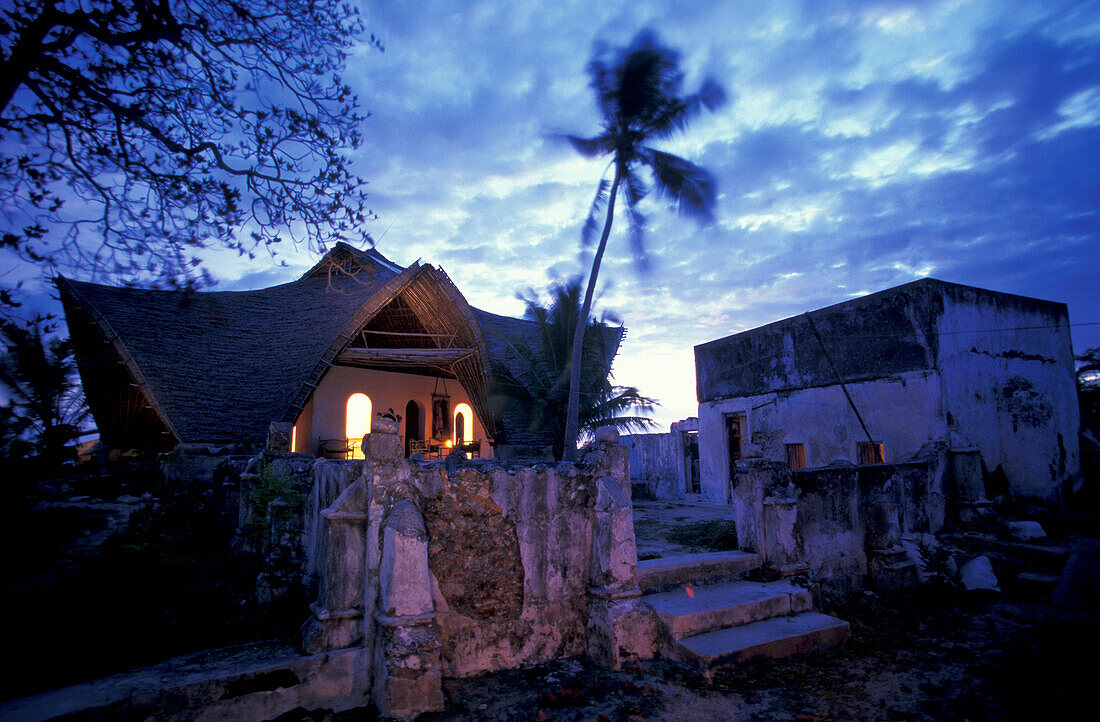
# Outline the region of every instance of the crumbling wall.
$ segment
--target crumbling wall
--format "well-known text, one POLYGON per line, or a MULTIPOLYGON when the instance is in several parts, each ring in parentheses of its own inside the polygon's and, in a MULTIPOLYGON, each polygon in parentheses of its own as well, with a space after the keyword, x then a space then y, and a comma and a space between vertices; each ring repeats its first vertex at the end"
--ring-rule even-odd
POLYGON ((644 484, 646 492, 652 497, 660 499, 680 499, 686 496, 691 472, 691 461, 687 456, 687 434, 698 430, 698 419, 694 417, 671 424, 670 432, 623 435, 620 442, 629 449, 630 457, 631 482, 644 484))
POLYGON ((916 583, 915 570, 901 546, 901 535, 939 532, 945 523, 949 462, 945 447, 929 447, 922 462, 860 466, 842 463, 828 467, 791 471, 785 463, 762 458, 757 447, 746 448, 750 456, 737 462, 730 492, 731 515, 737 526, 739 548, 759 554, 763 563, 781 573, 807 572, 829 594, 844 594, 861 587, 868 576, 876 587, 896 592, 916 583))
POLYGON ((303 632, 303 647, 310 653, 360 649, 353 686, 358 704, 373 700, 384 715, 406 717, 442 707, 441 677, 469 675, 585 653, 597 661, 613 666, 655 653, 657 631, 650 611, 639 604, 627 452, 612 429, 601 430, 576 464, 508 466, 499 461, 470 461, 457 453, 440 462, 414 463, 403 458, 396 422, 379 418, 363 443, 366 458, 359 474, 326 508, 319 507, 342 483, 318 464, 309 525, 318 528, 315 566, 319 573, 318 596, 303 632))
MULTIPOLYGON (((699 433, 702 491, 705 498, 723 503, 730 474, 725 419, 729 415, 743 416, 742 438, 760 447, 765 458, 786 462, 786 444, 803 444, 806 463, 810 467, 820 467, 842 459, 858 463, 858 443, 867 441, 866 434, 839 384, 700 403, 699 433)), ((875 440, 885 442, 886 462, 906 461, 917 455, 928 444, 946 437, 947 431, 940 396, 940 379, 936 372, 922 370, 878 379, 847 384, 847 389, 875 440)))
POLYGON ((938 362, 943 380, 943 399, 951 430, 964 439, 963 445, 979 449, 987 470, 1003 472, 1011 498, 1057 505, 1061 501, 1063 486, 1080 472, 1079 416, 1068 314, 1065 305, 959 287, 949 287, 943 315, 937 323, 942 340, 938 362))

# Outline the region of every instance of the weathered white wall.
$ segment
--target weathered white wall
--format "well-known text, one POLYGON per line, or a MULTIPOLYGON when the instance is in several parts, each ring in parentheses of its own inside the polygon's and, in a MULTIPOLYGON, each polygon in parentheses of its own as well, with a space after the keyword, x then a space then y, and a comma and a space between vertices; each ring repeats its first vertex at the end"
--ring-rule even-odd
POLYGON ((686 493, 683 434, 676 432, 655 434, 636 434, 623 436, 621 443, 629 448, 632 481, 645 483, 651 493, 658 498, 667 499, 683 498, 686 493))
MULTIPOLYGON (((807 467, 824 466, 838 459, 858 462, 857 444, 866 440, 866 435, 838 385, 703 403, 699 406, 699 438, 702 493, 709 500, 722 503, 729 502, 729 471, 725 415, 744 414, 743 442, 760 446, 766 459, 786 461, 785 443, 804 443, 807 467)), ((935 371, 916 371, 870 381, 847 384, 848 389, 874 440, 884 442, 885 462, 908 461, 926 444, 946 437, 946 421, 940 401, 940 378, 935 371)))
MULTIPOLYGON (((328 370, 311 399, 313 411, 309 426, 310 448, 300 447, 301 451, 316 453, 321 439, 344 439, 348 396, 357 392, 366 394, 372 402, 372 415, 391 408, 402 417, 399 433, 403 439, 407 434, 405 408, 409 400, 416 400, 421 406, 421 438, 429 438, 431 431, 431 401, 436 379, 424 376, 337 366, 328 370)), ((452 420, 455 407, 461 403, 470 404, 469 396, 457 380, 447 380, 452 420)), ((481 457, 491 456, 491 447, 479 419, 473 413, 474 439, 481 440, 481 457)), ((299 433, 304 425, 299 421, 299 433)))
POLYGON ((1057 503, 1064 482, 1079 471, 1079 416, 1068 318, 1057 304, 1015 303, 1016 297, 958 291, 947 296, 938 329, 940 333, 939 364, 943 381, 944 405, 956 437, 979 449, 988 471, 1002 467, 1013 497, 1057 503), (975 329, 991 329, 977 334, 975 329))

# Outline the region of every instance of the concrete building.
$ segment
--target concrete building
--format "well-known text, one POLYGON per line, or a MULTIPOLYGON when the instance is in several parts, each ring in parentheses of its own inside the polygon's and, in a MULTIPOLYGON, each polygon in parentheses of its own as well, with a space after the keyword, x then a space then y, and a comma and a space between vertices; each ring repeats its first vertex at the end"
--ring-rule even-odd
POLYGON ((1005 494, 1014 499, 1055 504, 1060 501, 1064 484, 1079 472, 1079 419, 1068 314, 1066 305, 928 279, 924 279, 696 346, 695 351, 699 422, 700 475, 703 498, 719 502, 729 501, 731 473, 746 444, 759 445, 765 458, 788 462, 793 469, 822 466, 841 460, 859 464, 904 462, 936 443, 954 450, 973 448, 980 451, 989 497, 1005 494))

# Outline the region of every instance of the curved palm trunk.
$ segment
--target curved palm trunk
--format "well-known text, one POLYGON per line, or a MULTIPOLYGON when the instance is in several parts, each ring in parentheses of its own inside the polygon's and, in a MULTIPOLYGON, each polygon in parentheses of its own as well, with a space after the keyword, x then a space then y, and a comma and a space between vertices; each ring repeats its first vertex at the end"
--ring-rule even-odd
POLYGON ((564 442, 563 459, 567 461, 575 461, 577 453, 577 441, 579 434, 580 388, 582 352, 585 332, 591 309, 595 286, 602 259, 612 226, 617 190, 622 174, 621 166, 617 162, 615 175, 610 191, 604 229, 594 257, 584 299, 578 318, 573 340, 570 373, 570 381, 564 442))

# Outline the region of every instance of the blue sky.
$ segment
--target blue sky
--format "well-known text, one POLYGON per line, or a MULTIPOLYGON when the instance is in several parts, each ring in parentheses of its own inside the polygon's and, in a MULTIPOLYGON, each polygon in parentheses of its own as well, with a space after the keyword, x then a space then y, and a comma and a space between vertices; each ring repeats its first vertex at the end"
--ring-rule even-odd
MULTIPOLYGON (((696 413, 692 345, 924 276, 1068 303, 1073 324, 1100 323, 1100 4, 1093 2, 930 1, 926 2, 554 2, 387 2, 363 3, 366 27, 383 41, 385 53, 365 49, 354 56, 347 75, 369 113, 357 166, 370 183, 378 250, 404 265, 420 259, 443 267, 474 306, 518 315, 523 309, 515 294, 583 271, 579 230, 605 163, 583 159, 552 137, 558 132, 595 135, 600 123, 584 69, 595 42, 623 45, 643 26, 655 29, 664 43, 680 50, 689 89, 709 74, 723 84, 732 101, 715 114, 701 116, 682 136, 659 146, 709 168, 720 184, 716 223, 703 229, 653 202, 648 239, 651 272, 638 275, 619 219, 601 275, 600 308, 614 310, 629 329, 614 375, 663 402, 657 416, 662 424, 696 413)), ((224 288, 260 287, 291 279, 316 259, 305 253, 284 255, 290 269, 210 253, 209 266, 224 288)), ((1074 327, 1075 350, 1100 346, 1100 325, 1074 327)))

